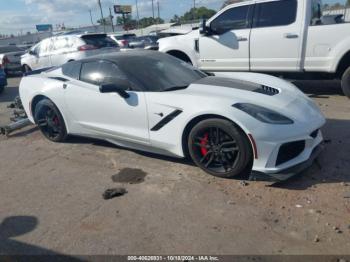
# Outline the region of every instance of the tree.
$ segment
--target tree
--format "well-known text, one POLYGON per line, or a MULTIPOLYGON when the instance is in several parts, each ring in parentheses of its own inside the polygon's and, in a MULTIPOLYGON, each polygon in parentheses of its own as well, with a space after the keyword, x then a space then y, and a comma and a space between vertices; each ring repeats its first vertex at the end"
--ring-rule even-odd
POLYGON ((244 1, 242 0, 226 0, 223 5, 222 8, 226 7, 228 5, 240 2, 244 1))
POLYGON ((190 21, 203 19, 207 19, 213 16, 216 12, 215 10, 209 9, 205 7, 201 7, 197 8, 192 8, 183 15, 184 16, 179 17, 178 15, 174 15, 174 16, 170 21, 170 22, 175 23, 180 23, 190 21))
POLYGON ((111 25, 111 21, 109 17, 107 18, 105 18, 97 20, 97 23, 101 25, 111 25))

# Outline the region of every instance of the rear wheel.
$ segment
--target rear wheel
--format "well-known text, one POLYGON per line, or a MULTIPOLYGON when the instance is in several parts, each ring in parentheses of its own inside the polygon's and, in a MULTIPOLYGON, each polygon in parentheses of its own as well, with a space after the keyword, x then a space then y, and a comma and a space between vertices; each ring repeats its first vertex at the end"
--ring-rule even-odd
POLYGON ((67 137, 67 133, 65 124, 62 116, 58 109, 53 102, 48 99, 44 99, 39 101, 35 107, 34 116, 35 122, 38 126, 40 130, 46 138, 54 142, 64 142, 67 137))
POLYGON ((220 177, 228 178, 237 177, 247 170, 248 165, 250 164, 253 157, 250 142, 242 131, 229 121, 221 119, 209 119, 201 122, 194 126, 189 135, 188 142, 188 148, 192 159, 199 167, 209 174, 220 177))
POLYGON ((344 94, 349 98, 350 98, 350 66, 344 73, 341 80, 341 86, 344 94))

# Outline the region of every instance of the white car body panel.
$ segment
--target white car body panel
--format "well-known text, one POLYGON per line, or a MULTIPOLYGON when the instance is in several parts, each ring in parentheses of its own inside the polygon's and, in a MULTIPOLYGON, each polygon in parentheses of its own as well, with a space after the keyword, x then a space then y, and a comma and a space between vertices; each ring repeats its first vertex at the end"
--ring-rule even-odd
POLYGON ((85 45, 85 42, 81 39, 81 35, 64 35, 62 36, 56 36, 45 39, 30 49, 31 50, 35 50, 39 44, 40 46, 40 50, 39 54, 35 55, 31 54, 28 52, 21 57, 21 66, 25 65, 29 66, 33 70, 37 70, 50 67, 59 66, 69 61, 74 61, 79 60, 100 54, 108 54, 108 53, 120 51, 120 48, 112 48, 108 47, 90 50, 78 51, 78 47, 85 45), (63 47, 58 49, 54 48, 54 45, 63 47), (66 47, 65 43, 69 43, 66 47), (61 41, 63 43, 60 45, 61 41))
POLYGON ((280 94, 273 96, 265 95, 250 91, 227 87, 192 83, 187 89, 165 92, 139 92, 129 91, 130 98, 125 99, 116 94, 102 94, 98 92, 98 87, 75 80, 63 75, 60 68, 50 72, 37 75, 31 75, 23 78, 19 89, 24 108, 30 120, 35 123, 30 109, 33 99, 39 95, 45 96, 54 102, 59 109, 65 121, 68 133, 78 135, 103 139, 121 146, 177 157, 184 157, 183 136, 186 126, 197 117, 208 115, 223 117, 230 120, 239 126, 247 136, 252 134, 257 148, 257 155, 253 163, 253 171, 268 173, 275 173, 303 162, 309 159, 313 150, 322 142, 322 135, 319 131, 317 138, 312 138, 310 134, 324 125, 325 121, 324 117, 316 105, 293 85, 281 79, 266 75, 251 73, 216 73, 217 77, 248 81, 278 89, 280 94), (289 125, 275 125, 263 123, 244 112, 232 106, 237 103, 253 103, 276 111, 293 120, 295 124, 289 125), (285 143, 300 140, 306 140, 305 150, 297 157, 279 166, 275 166, 278 151, 280 146, 285 143), (176 110, 183 111, 176 118, 158 130, 152 130, 162 118, 162 114, 166 116, 176 110), (67 88, 63 89, 63 83, 49 77, 63 77, 68 79, 67 88))
MULTIPOLYGON (((188 56, 194 66, 207 71, 249 71, 272 72, 316 72, 335 73, 341 60, 350 50, 350 23, 310 26, 312 7, 312 3, 318 0, 298 0, 296 21, 290 25, 280 26, 262 27, 249 29, 233 30, 223 34, 210 36, 200 35, 199 30, 195 30, 185 35, 165 38, 159 40, 159 51, 167 53, 181 52, 188 56), (196 50, 195 41, 199 42, 199 50, 196 50), (248 39, 244 41, 236 41, 240 38, 248 39)), ((278 0, 257 0, 255 1, 245 1, 227 6, 207 21, 207 26, 227 10, 245 5, 252 5, 265 2, 270 2, 278 0)))

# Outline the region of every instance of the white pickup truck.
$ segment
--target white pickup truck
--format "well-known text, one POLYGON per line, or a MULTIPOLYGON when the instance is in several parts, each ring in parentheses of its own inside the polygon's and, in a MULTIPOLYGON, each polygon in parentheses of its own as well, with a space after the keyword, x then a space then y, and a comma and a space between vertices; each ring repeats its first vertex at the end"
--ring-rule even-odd
POLYGON ((199 68, 206 71, 249 71, 262 72, 287 76, 291 74, 300 73, 304 79, 314 79, 329 78, 342 80, 342 88, 345 94, 350 98, 350 24, 337 17, 332 24, 323 15, 322 4, 320 0, 256 0, 252 1, 245 1, 227 6, 207 21, 203 22, 199 29, 184 35, 166 38, 159 40, 159 51, 168 53, 194 65, 199 68))

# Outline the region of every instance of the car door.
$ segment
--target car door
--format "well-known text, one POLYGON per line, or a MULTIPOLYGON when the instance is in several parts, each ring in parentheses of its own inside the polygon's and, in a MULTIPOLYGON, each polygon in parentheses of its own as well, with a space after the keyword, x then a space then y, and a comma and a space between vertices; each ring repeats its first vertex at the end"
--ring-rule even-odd
POLYGON ((69 45, 70 45, 68 36, 62 37, 63 36, 54 38, 52 51, 51 54, 51 60, 52 66, 59 66, 67 62, 68 61, 67 58, 69 50, 69 45))
POLYGON ((65 91, 65 102, 70 115, 72 116, 73 129, 77 130, 81 133, 97 137, 121 140, 126 140, 130 142, 135 142, 149 144, 149 134, 145 96, 143 92, 128 91, 130 97, 126 99, 115 93, 100 93, 99 86, 105 83, 112 83, 115 78, 125 78, 123 74, 114 63, 106 61, 97 61, 84 62, 81 66, 80 79, 68 82, 65 91))
POLYGON ((198 51, 200 56, 199 67, 204 70, 249 70, 249 48, 251 25, 253 10, 254 5, 243 5, 231 8, 225 11, 212 20, 209 24, 210 29, 209 34, 200 36, 199 39, 198 51))
MULTIPOLYGON (((302 6, 298 6, 298 0, 277 0, 256 4, 254 15, 253 27, 251 33, 250 54, 251 70, 256 71, 294 71, 298 69, 300 65, 301 53, 301 47, 303 35, 302 15, 303 15, 302 6), (297 13, 298 7, 300 11, 297 13)), ((299 4, 304 3, 301 0, 299 4)))
POLYGON ((38 56, 37 65, 37 69, 45 68, 53 66, 51 64, 51 57, 52 43, 52 39, 50 38, 43 40, 40 45, 38 56))

